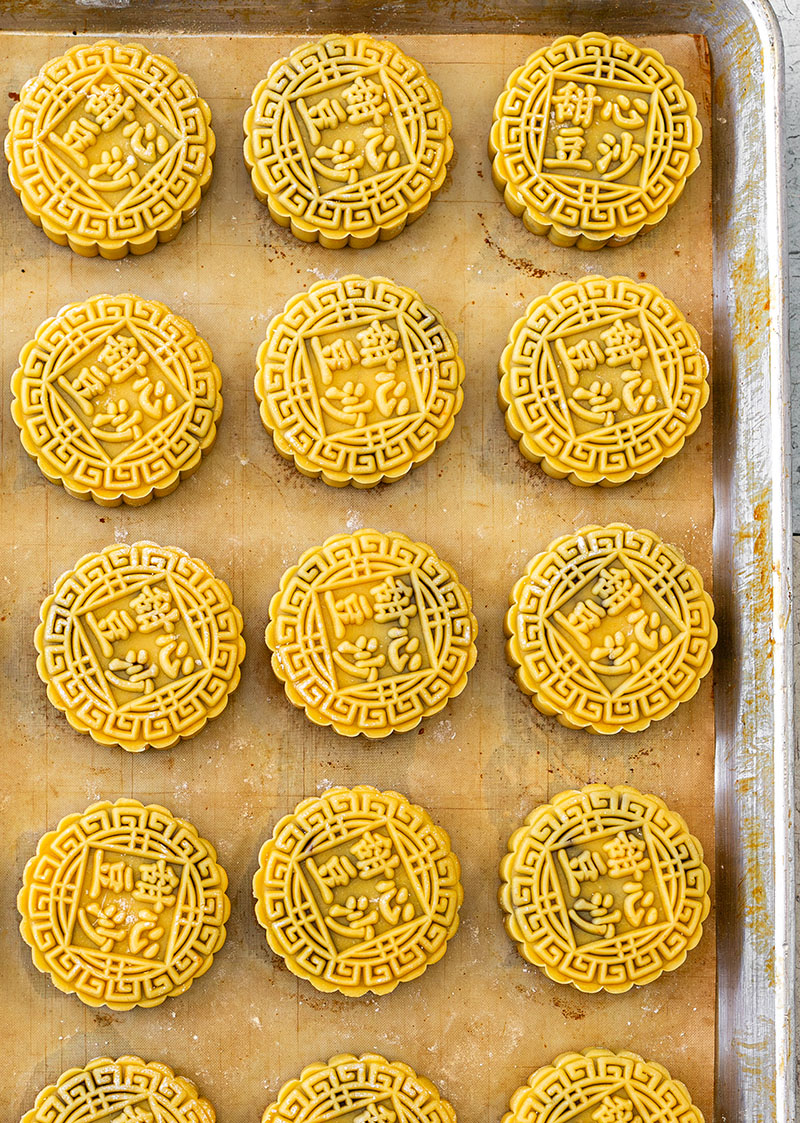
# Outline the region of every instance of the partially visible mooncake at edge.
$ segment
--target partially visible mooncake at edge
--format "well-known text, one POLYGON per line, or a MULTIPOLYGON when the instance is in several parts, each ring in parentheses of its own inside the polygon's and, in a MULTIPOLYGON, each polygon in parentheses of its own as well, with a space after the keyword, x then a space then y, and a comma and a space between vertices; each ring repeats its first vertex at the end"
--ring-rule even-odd
POLYGON ((107 1057, 94 1058, 81 1067, 71 1068, 62 1073, 55 1084, 44 1087, 37 1096, 34 1107, 25 1113, 20 1123, 51 1123, 55 1118, 61 1123, 89 1123, 94 1120, 107 1120, 111 1123, 153 1123, 157 1120, 172 1123, 215 1123, 216 1115, 211 1103, 201 1096, 193 1082, 176 1074, 165 1062, 146 1062, 135 1056, 128 1055, 114 1059, 107 1057))

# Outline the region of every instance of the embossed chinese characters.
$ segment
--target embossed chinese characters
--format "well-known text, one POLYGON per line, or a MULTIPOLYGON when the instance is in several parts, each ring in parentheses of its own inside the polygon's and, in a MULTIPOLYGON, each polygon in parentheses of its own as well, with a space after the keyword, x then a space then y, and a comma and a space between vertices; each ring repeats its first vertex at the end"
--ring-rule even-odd
POLYGON ((21 88, 19 103, 12 109, 5 145, 11 183, 30 219, 54 241, 84 256, 123 257, 129 252, 141 254, 176 236, 183 222, 194 214, 211 179, 215 141, 210 112, 190 77, 180 73, 173 62, 137 44, 107 40, 77 46, 49 62, 21 88))
POLYGON ((303 241, 318 241, 327 248, 364 247, 399 234, 406 225, 419 217, 442 187, 453 150, 450 115, 443 106, 439 89, 420 65, 389 42, 379 42, 365 35, 327 37, 318 43, 301 46, 271 66, 266 78, 257 85, 244 120, 244 154, 257 198, 268 206, 271 216, 303 241))
POLYGON ((517 668, 516 681, 542 713, 556 715, 563 725, 605 734, 641 730, 672 713, 680 703, 693 697, 712 664, 712 652, 717 636, 712 603, 698 571, 652 532, 614 523, 605 527, 587 527, 553 541, 546 551, 534 557, 513 589, 505 622, 507 660, 517 668))
POLYGON ((501 1123, 548 1123, 556 1119, 570 1119, 586 1123, 703 1123, 704 1116, 693 1103, 685 1085, 674 1079, 662 1065, 627 1051, 616 1053, 604 1048, 589 1048, 580 1053, 563 1053, 552 1064, 539 1069, 511 1096, 510 1109, 503 1117, 501 1123))
POLYGON ((140 1057, 124 1056, 115 1060, 108 1057, 95 1058, 80 1068, 69 1069, 60 1076, 55 1084, 44 1088, 37 1095, 34 1107, 24 1114, 20 1123, 51 1123, 55 1118, 61 1123, 184 1123, 215 1123, 216 1115, 210 1103, 199 1095, 197 1087, 189 1080, 175 1074, 171 1068, 162 1062, 144 1062, 140 1057))
POLYGON ((502 883, 499 896, 507 931, 524 958, 557 982, 568 983, 585 992, 621 992, 656 980, 662 973, 680 967, 702 936, 702 925, 710 910, 710 874, 703 861, 703 848, 682 819, 658 798, 625 786, 592 785, 580 791, 562 791, 548 804, 537 806, 511 838, 499 871, 502 883))
POLYGON ((696 103, 679 73, 654 49, 636 46, 619 37, 593 33, 578 37, 565 35, 535 53, 511 75, 496 104, 489 145, 495 183, 512 213, 522 217, 527 228, 559 245, 590 249, 623 244, 663 219, 684 190, 687 179, 698 166, 702 130, 696 116, 696 103))
POLYGON ((70 494, 110 507, 120 503, 140 505, 174 490, 180 481, 193 473, 216 437, 216 424, 222 412, 221 377, 209 347, 190 323, 159 303, 127 294, 99 297, 66 306, 37 329, 34 339, 25 345, 12 380, 12 412, 24 446, 48 479, 61 483, 70 494))
POLYGON ((323 991, 337 991, 350 996, 388 993, 402 983, 416 978, 445 954, 447 944, 457 930, 463 893, 460 881, 460 866, 444 830, 434 825, 427 812, 397 793, 361 786, 352 789, 336 788, 304 801, 277 824, 272 837, 261 848, 259 869, 253 881, 257 915, 273 951, 283 957, 291 971, 323 991))
POLYGON ((40 840, 35 856, 27 863, 18 900, 21 934, 32 950, 33 962, 63 992, 76 994, 85 1004, 125 1011, 136 1006, 151 1007, 186 991, 209 967, 226 938, 225 924, 230 912, 225 871, 217 863, 215 850, 191 825, 160 806, 145 806, 134 800, 96 803, 82 813, 69 815, 40 840))
POLYGON ((434 1085, 403 1062, 390 1062, 378 1054, 365 1054, 359 1057, 351 1054, 342 1054, 331 1058, 328 1063, 315 1063, 305 1068, 298 1078, 281 1087, 277 1101, 268 1107, 262 1117, 262 1123, 294 1123, 299 1119, 322 1123, 331 1123, 335 1120, 345 1123, 456 1123, 455 1113, 450 1103, 442 1098, 434 1085))
POLYGON ((402 533, 364 530, 330 537, 321 547, 309 549, 284 575, 270 606, 266 642, 272 652, 272 666, 292 703, 304 709, 308 718, 319 725, 331 725, 340 735, 378 738, 412 729, 424 718, 435 714, 464 689, 476 656, 477 623, 471 611, 471 599, 452 568, 423 543, 414 543, 402 533))
POLYGON ((533 302, 513 327, 499 363, 499 400, 508 430, 528 459, 541 463, 546 473, 582 485, 599 483, 609 486, 649 473, 666 458, 677 454, 700 423, 701 411, 708 398, 708 361, 700 349, 699 336, 673 303, 655 287, 625 278, 592 277, 560 284, 533 302))
POLYGON ((289 301, 284 311, 273 319, 259 351, 255 390, 265 427, 271 432, 278 452, 293 460, 300 471, 336 487, 349 483, 362 488, 401 477, 430 456, 451 431, 463 399, 464 367, 455 337, 416 292, 386 279, 349 276, 337 280, 321 281, 289 301))
POLYGON ((150 542, 116 544, 82 558, 56 582, 54 592, 44 601, 35 637, 38 673, 47 686, 48 697, 76 730, 90 733, 95 741, 137 752, 147 748, 167 748, 194 734, 225 709, 229 696, 238 684, 245 651, 241 614, 233 604, 229 588, 203 562, 174 547, 162 547, 150 542))

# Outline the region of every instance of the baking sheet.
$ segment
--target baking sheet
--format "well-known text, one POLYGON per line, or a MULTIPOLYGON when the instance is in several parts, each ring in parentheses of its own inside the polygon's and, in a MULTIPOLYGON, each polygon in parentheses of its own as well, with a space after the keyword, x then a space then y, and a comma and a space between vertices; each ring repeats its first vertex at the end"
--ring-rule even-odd
MULTIPOLYGON (((712 910, 703 940, 679 972, 622 996, 580 995, 525 965, 505 935, 496 899, 497 867, 508 837, 534 804, 562 789, 592 782, 628 782, 667 798, 713 855, 714 735, 711 683, 672 717, 643 733, 610 739, 564 729, 536 712, 517 689, 503 656, 502 618, 509 589, 529 558, 554 537, 588 523, 622 520, 655 530, 683 550, 712 586, 711 406, 679 457, 662 465, 653 477, 615 489, 576 489, 526 463, 506 434, 496 400, 496 364, 510 325, 532 299, 563 279, 600 271, 654 282, 686 312, 710 354, 712 313, 708 57, 702 38, 650 36, 695 93, 704 134, 701 165, 678 205, 656 231, 619 249, 586 255, 533 237, 510 215, 493 187, 485 147, 492 107, 509 71, 546 40, 537 36, 395 36, 396 42, 428 67, 453 115, 456 153, 445 188, 428 213, 397 240, 362 251, 329 251, 300 243, 274 224, 253 197, 241 154, 241 119, 254 83, 300 40, 284 36, 149 37, 145 40, 191 73, 211 106, 218 143, 213 184, 198 213, 173 243, 120 263, 83 259, 51 243, 27 221, 6 179, 2 184, 2 543, 0 547, 0 653, 7 746, 0 767, 3 827, 0 954, 12 1034, 0 1082, 0 1099, 18 1116, 60 1071, 96 1055, 131 1053, 164 1060, 198 1083, 224 1123, 252 1121, 303 1064, 343 1051, 376 1050, 407 1062, 436 1082, 464 1123, 498 1119, 515 1087, 560 1051, 598 1044, 635 1050, 664 1063, 711 1118, 714 1074, 715 944, 712 910), (46 483, 23 451, 10 416, 7 387, 22 343, 63 303, 103 292, 131 291, 164 301, 196 324, 222 369, 225 409, 216 446, 196 475, 171 496, 140 509, 101 510, 46 483), (366 492, 331 489, 302 477, 277 454, 260 424, 252 389, 256 349, 267 324, 289 296, 318 279, 348 273, 387 274, 418 289, 457 333, 466 365, 465 404, 451 436, 434 458, 401 482, 366 492), (38 975, 16 930, 14 898, 24 864, 41 833, 96 799, 127 796, 165 804, 214 842, 232 883, 229 939, 210 972, 185 995, 156 1009, 118 1014, 89 1010, 38 975), (32 636, 39 604, 58 575, 82 554, 112 541, 144 538, 180 546, 208 561, 231 586, 244 618, 248 651, 241 685, 223 716, 176 750, 133 756, 94 745, 50 706, 36 675, 32 636), (284 568, 328 534, 361 526, 401 530, 434 546, 471 590, 479 623, 479 658, 465 693, 418 731, 377 744, 353 742, 312 726, 288 702, 271 672, 263 635, 268 603, 284 568), (278 818, 305 796, 339 783, 397 788, 424 805, 449 833, 463 865, 462 928, 439 965, 384 999, 324 996, 293 977, 269 951, 253 913, 250 883, 260 845, 278 818)), ((16 93, 29 73, 76 41, 69 35, 2 35, 0 53, 7 94, 16 93)))

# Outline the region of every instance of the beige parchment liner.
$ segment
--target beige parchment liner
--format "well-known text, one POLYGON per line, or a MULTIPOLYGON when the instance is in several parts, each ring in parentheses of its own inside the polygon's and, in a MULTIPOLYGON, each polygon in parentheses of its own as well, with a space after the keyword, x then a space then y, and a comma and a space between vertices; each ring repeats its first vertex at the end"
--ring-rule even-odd
MULTIPOLYGON (((0 666, 6 741, 0 769, 2 820, 0 910, 11 917, 25 861, 41 835, 66 814, 97 800, 127 797, 165 805, 217 844, 233 904, 224 956, 180 1000, 149 1010, 91 1013, 40 976, 13 924, 0 930, 0 958, 6 1021, 20 1030, 7 1036, 0 1099, 17 1118, 62 1071, 99 1055, 157 1056, 200 1086, 225 1123, 249 1123, 306 1064, 344 1052, 378 1052, 426 1074, 453 1105, 460 1123, 499 1121, 515 1088, 559 1053, 599 1045, 659 1059, 710 1119, 713 1097, 715 966, 713 908, 700 943, 680 971, 624 995, 574 994, 524 963, 504 932, 496 871, 509 837, 532 807, 562 790, 592 783, 628 783, 661 797, 692 826, 710 860, 713 855, 713 707, 709 684, 666 721, 609 743, 535 713, 504 661, 502 620, 511 586, 535 552, 576 527, 620 521, 649 528, 680 549, 712 584, 711 407, 681 453, 648 478, 613 489, 577 489, 527 463, 507 436, 496 400, 496 366, 512 325, 532 300, 562 280, 601 272, 651 282, 670 295, 700 333, 703 351, 711 353, 711 286, 709 73, 703 40, 657 36, 646 40, 682 72, 697 98, 704 135, 702 161, 679 204, 657 229, 629 246, 588 255, 530 236, 493 187, 485 144, 494 104, 509 72, 547 39, 532 36, 396 37, 386 33, 434 74, 454 118, 455 157, 447 183, 426 216, 397 239, 361 251, 300 244, 255 201, 241 154, 241 120, 254 86, 271 60, 289 52, 299 38, 149 37, 147 46, 170 55, 208 97, 219 142, 212 185, 199 212, 173 242, 142 258, 82 260, 50 242, 28 221, 4 176, 0 182, 3 212, 2 489, 0 560, 0 666), (193 323, 212 348, 225 385, 225 414, 206 464, 173 494, 146 508, 103 510, 76 502, 45 479, 24 451, 10 416, 10 381, 20 349, 39 323, 68 300, 130 290, 161 301, 193 323), (326 276, 386 275, 423 293, 457 335, 466 368, 464 408, 438 454, 399 483, 356 493, 304 478, 274 450, 252 396, 252 369, 268 323, 294 293, 326 276), (224 575, 244 616, 248 651, 242 681, 225 712, 196 738, 164 753, 128 754, 99 746, 67 726, 37 678, 32 638, 40 602, 75 559, 114 540, 173 542, 224 575), (478 660, 464 694, 413 732, 366 745, 311 725, 285 698, 262 640, 269 602, 285 569, 325 537, 362 526, 402 531, 449 560, 472 595, 479 627, 478 660), (331 786, 365 784, 404 792, 446 830, 461 861, 465 897, 459 930, 437 968, 385 997, 320 995, 271 954, 253 914, 250 888, 261 842, 300 801, 331 786)), ((71 46, 72 36, 0 36, 4 102, 42 62, 71 46)))

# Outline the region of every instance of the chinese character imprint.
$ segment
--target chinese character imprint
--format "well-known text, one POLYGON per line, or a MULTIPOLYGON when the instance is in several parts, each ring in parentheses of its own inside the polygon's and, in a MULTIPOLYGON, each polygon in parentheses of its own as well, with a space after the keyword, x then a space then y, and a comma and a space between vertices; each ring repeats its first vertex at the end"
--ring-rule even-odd
POLYGON ((354 1118, 353 1123, 395 1123, 398 1115, 385 1104, 377 1104, 372 1102, 367 1105, 365 1110, 361 1112, 354 1118))
POLYGON ((509 851, 502 863, 500 901, 507 918, 506 927, 526 960, 544 969, 555 981, 573 984, 584 992, 622 993, 635 983, 641 985, 682 964, 688 952, 698 943, 709 908, 710 877, 700 844, 681 818, 667 808, 660 799, 623 785, 617 787, 595 784, 580 790, 561 791, 550 803, 537 806, 509 841, 509 851))
POLYGON ((617 1096, 606 1096, 592 1114, 592 1119, 599 1123, 642 1123, 641 1117, 634 1112, 634 1107, 631 1101, 617 1096))
POLYGON ((145 586, 139 594, 130 601, 130 607, 134 612, 138 628, 142 633, 146 634, 162 628, 166 632, 171 633, 174 629, 174 625, 180 615, 178 609, 172 607, 172 598, 170 592, 157 586, 145 586))
POLYGON ((373 787, 361 786, 352 789, 332 788, 322 796, 304 802, 282 820, 271 839, 261 849, 259 870, 254 882, 259 922, 265 927, 272 948, 290 962, 293 971, 326 990, 334 988, 346 994, 391 990, 405 978, 416 977, 422 964, 439 958, 456 925, 461 896, 457 862, 450 852, 448 836, 435 827, 426 813, 395 792, 378 792, 373 787), (284 918, 277 925, 266 908, 284 918))

